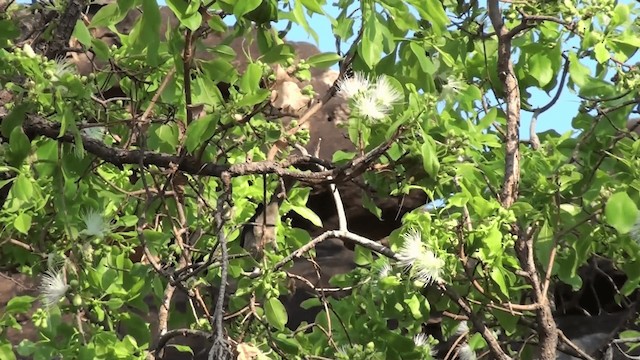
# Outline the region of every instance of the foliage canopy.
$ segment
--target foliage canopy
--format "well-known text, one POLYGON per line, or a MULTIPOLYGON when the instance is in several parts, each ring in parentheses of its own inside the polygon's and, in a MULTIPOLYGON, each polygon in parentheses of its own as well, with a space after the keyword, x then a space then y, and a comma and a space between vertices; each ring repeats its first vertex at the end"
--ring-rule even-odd
MULTIPOLYGON (((640 74, 634 61, 640 42, 637 5, 620 1, 508 2, 489 1, 485 9, 476 2, 423 0, 338 0, 338 17, 328 16, 324 0, 170 0, 166 3, 180 25, 167 26, 156 0, 118 0, 80 17, 88 4, 80 0, 36 4, 28 9, 0 2, 7 11, 0 15, 0 150, 1 260, 29 276, 48 273, 41 287, 45 300, 30 317, 40 337, 13 345, 4 335, 20 326, 15 317, 32 309, 35 296, 11 298, 0 318, 0 358, 136 359, 157 356, 171 336, 187 333, 207 344, 203 356, 252 358, 427 359, 435 355, 436 337, 424 335, 426 323, 438 314, 443 338, 459 337, 457 352, 490 352, 494 358, 554 359, 559 345, 588 359, 557 331, 552 304, 554 289, 564 283, 577 291, 584 285, 578 269, 595 259, 607 259, 627 276, 616 300, 623 304, 640 287, 640 247, 637 223, 640 198, 640 143, 626 125, 638 108, 640 74), (342 220, 338 229, 322 227, 324 220, 306 205, 313 189, 356 182, 378 197, 407 196, 417 190, 439 205, 426 212, 423 207, 407 213, 383 244, 350 232, 342 220), (302 303, 304 308, 321 307, 314 323, 290 329, 284 300, 291 291, 293 258, 315 256, 314 244, 338 237, 354 247, 354 271, 334 277, 331 285, 350 292, 340 300, 325 292, 302 303), (354 147, 322 160, 299 149, 317 134, 303 125, 333 97, 344 96, 351 115, 335 131, 344 131, 354 147), (310 16, 330 18, 338 50, 298 60, 295 48, 270 26, 275 22, 293 23, 318 40, 310 16), (274 96, 290 105, 314 95, 305 81, 338 63, 340 73, 330 89, 293 113, 274 107, 274 96), (550 121, 572 118, 573 132, 535 132, 538 116, 550 121), (576 94, 581 102, 578 114, 559 114, 556 103, 562 91, 576 94), (79 74, 73 62, 89 52, 102 71, 79 74), (272 198, 279 198, 274 224, 259 224, 254 214, 268 208, 272 198), (230 45, 234 36, 256 43, 258 53, 238 54, 230 45), (176 289, 188 295, 187 312, 166 310, 176 289), (530 140, 520 140, 520 116, 533 113, 530 140), (119 36, 119 46, 111 46, 96 34, 106 28, 119 36), (116 27, 136 11, 141 13, 126 32, 116 27), (543 92, 549 96, 549 103, 535 108, 532 97, 543 92), (283 86, 283 76, 296 86, 291 103, 283 86), (294 227, 293 214, 321 227, 294 227), (247 230, 256 235, 258 252, 247 248, 247 230), (213 46, 201 40, 213 35, 228 39, 213 46), (116 86, 126 97, 104 95, 116 86), (228 30, 224 17, 235 17, 234 27, 228 30), (35 18, 31 34, 23 21, 35 18), (244 55, 249 61, 239 66, 235 59, 244 55), (352 75, 362 83, 346 84, 352 75), (263 244, 269 233, 275 244, 263 244), (150 306, 158 311, 149 319, 150 306)), ((361 205, 380 217, 376 202, 364 195, 361 205)), ((189 353, 198 352, 179 342, 172 348, 189 353)))

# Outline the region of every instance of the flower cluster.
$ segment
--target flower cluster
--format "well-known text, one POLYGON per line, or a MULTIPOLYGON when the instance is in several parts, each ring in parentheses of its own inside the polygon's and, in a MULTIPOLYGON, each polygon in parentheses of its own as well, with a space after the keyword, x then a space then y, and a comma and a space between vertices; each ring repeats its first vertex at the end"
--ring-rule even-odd
POLYGON ((404 243, 398 253, 399 260, 399 264, 406 269, 411 269, 413 278, 427 285, 433 282, 438 282, 442 280, 441 275, 445 264, 443 259, 438 258, 436 254, 425 246, 422 242, 422 237, 419 231, 413 229, 404 234, 403 233, 404 243))
POLYGON ((353 105, 357 114, 369 119, 376 120, 380 120, 389 114, 393 106, 401 100, 402 96, 401 92, 391 85, 389 78, 385 76, 379 76, 374 82, 361 73, 355 73, 353 77, 347 78, 343 78, 338 84, 338 95, 346 99, 353 99, 353 105))

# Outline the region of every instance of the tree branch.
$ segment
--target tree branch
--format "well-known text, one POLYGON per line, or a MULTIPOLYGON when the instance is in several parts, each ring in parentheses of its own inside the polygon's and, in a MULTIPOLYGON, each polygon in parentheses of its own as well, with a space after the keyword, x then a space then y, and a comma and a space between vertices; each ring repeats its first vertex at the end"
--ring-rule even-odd
MULTIPOLYGON (((313 164, 318 164, 330 169, 331 164, 311 156, 293 156, 280 162, 266 161, 225 165, 203 162, 190 155, 181 156, 142 150, 126 150, 108 146, 98 140, 82 135, 83 145, 86 151, 109 163, 119 167, 129 164, 166 168, 180 170, 186 173, 197 175, 212 176, 220 178, 225 171, 232 177, 260 174, 276 174, 283 177, 289 177, 303 182, 312 184, 337 183, 347 181, 359 175, 363 172, 384 153, 388 150, 399 134, 398 131, 394 136, 365 155, 357 158, 344 165, 330 170, 318 171, 301 171, 288 169, 294 166, 313 164)), ((24 121, 22 125, 26 135, 31 139, 42 136, 61 142, 74 143, 74 135, 68 132, 59 137, 61 124, 49 121, 40 116, 30 115, 24 121)), ((5 118, 0 117, 0 121, 5 118)))
MULTIPOLYGON (((510 32, 503 23, 501 11, 497 0, 488 0, 489 17, 498 37, 498 76, 504 87, 504 95, 507 107, 506 115, 507 119, 507 134, 505 148, 505 173, 504 177, 501 202, 503 207, 508 208, 518 199, 520 176, 520 163, 519 140, 521 100, 519 86, 511 57, 512 50, 511 39, 516 33, 510 32)), ((512 226, 512 233, 516 235, 515 248, 521 267, 527 274, 526 279, 533 289, 533 299, 539 306, 536 311, 540 349, 540 359, 547 360, 555 359, 558 340, 557 327, 553 318, 551 308, 547 298, 547 294, 543 292, 535 264, 533 253, 533 228, 521 230, 515 222, 512 226)), ((491 351, 496 350, 491 346, 491 351)))

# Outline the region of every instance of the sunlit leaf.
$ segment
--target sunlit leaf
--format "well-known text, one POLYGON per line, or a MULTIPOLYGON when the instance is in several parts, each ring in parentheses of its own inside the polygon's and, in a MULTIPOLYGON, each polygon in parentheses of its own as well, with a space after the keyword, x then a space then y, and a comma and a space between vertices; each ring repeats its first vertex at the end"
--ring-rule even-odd
POLYGON ((619 233, 624 234, 628 233, 631 230, 638 219, 638 209, 635 203, 626 192, 619 192, 612 195, 608 200, 605 207, 605 219, 608 224, 616 229, 619 233))
POLYGON ((272 297, 267 300, 264 305, 265 313, 267 320, 271 326, 273 326, 279 330, 283 330, 288 320, 287 312, 282 303, 276 298, 272 297))

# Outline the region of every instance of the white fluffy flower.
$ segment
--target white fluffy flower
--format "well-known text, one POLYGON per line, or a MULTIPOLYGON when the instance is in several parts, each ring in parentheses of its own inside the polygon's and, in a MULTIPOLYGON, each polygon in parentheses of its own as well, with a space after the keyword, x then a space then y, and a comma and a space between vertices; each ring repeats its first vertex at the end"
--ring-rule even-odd
POLYGON ((414 274, 414 278, 426 284, 427 285, 435 281, 440 281, 442 270, 444 266, 444 261, 436 256, 431 250, 423 249, 423 251, 413 264, 414 274))
POLYGON ((353 77, 348 78, 344 78, 338 82, 338 94, 345 99, 350 99, 355 97, 356 95, 366 93, 370 89, 371 85, 370 80, 361 73, 355 73, 353 77))
POLYGON ((414 229, 411 229, 407 232, 402 235, 404 242, 398 253, 399 261, 400 265, 407 269, 414 263, 419 255, 423 251, 423 246, 420 232, 414 229))
POLYGON ((378 276, 381 280, 382 279, 390 275, 392 270, 392 268, 390 264, 386 261, 380 265, 380 266, 378 270, 378 276))
POLYGON ((395 88, 391 84, 387 76, 380 76, 376 81, 375 85, 372 90, 374 98, 378 101, 380 106, 384 107, 387 111, 394 105, 400 101, 402 97, 401 93, 395 88))
MULTIPOLYGON (((45 73, 48 75, 51 81, 60 81, 61 78, 68 74, 76 74, 75 65, 64 58, 59 58, 55 60, 53 68, 46 69, 45 73)), ((69 89, 64 88, 66 92, 69 89)))
POLYGON ((353 77, 344 79, 338 82, 338 94, 345 99, 353 99, 353 104, 356 111, 360 116, 374 120, 380 120, 389 114, 393 106, 400 101, 402 97, 402 93, 392 86, 388 76, 380 76, 373 82, 368 79, 363 73, 355 73, 353 77))
POLYGON ((93 209, 85 214, 82 218, 85 225, 85 229, 80 233, 90 236, 102 237, 107 234, 109 230, 109 226, 105 221, 103 217, 102 213, 98 212, 93 209))
POLYGON ((48 269, 42 276, 41 282, 39 289, 43 305, 47 308, 57 304, 62 299, 69 288, 69 285, 67 284, 61 271, 56 271, 52 269, 48 269))
POLYGON ((468 343, 464 343, 466 344, 461 345, 458 351, 458 358, 461 360, 476 360, 476 355, 474 351, 471 348, 468 343))
POLYGON ((53 73, 57 78, 60 78, 67 74, 74 74, 76 73, 75 69, 75 65, 67 60, 66 58, 59 58, 55 60, 55 65, 53 73))
POLYGON ((66 261, 66 257, 64 255, 56 253, 51 253, 47 255, 47 267, 50 269, 55 269, 60 268, 64 266, 66 261))
POLYGON ((419 333, 413 337, 413 341, 416 347, 421 347, 427 345, 428 345, 428 337, 427 335, 423 333, 419 333))
POLYGON ((459 94, 468 87, 467 83, 458 79, 454 76, 450 76, 445 79, 446 83, 443 85, 441 93, 442 97, 446 98, 452 96, 454 96, 459 94))
POLYGON ((469 332, 469 328, 467 322, 465 321, 461 321, 456 328, 455 334, 459 336, 463 334, 465 334, 469 332))
POLYGON ((421 349, 421 350, 424 354, 428 353, 430 357, 434 358, 436 354, 436 350, 432 348, 431 344, 428 340, 429 336, 423 333, 419 333, 413 337, 413 341, 416 347, 421 349))
POLYGON ((387 113, 388 109, 380 105, 376 98, 371 94, 365 94, 367 95, 362 95, 356 98, 354 103, 357 113, 365 118, 369 118, 375 120, 379 120, 385 117, 387 113))
POLYGON ((405 241, 398 254, 400 265, 406 268, 411 268, 413 278, 427 285, 435 281, 440 281, 443 268, 445 264, 443 260, 437 257, 434 252, 426 248, 422 242, 420 231, 413 229, 402 235, 405 241))

